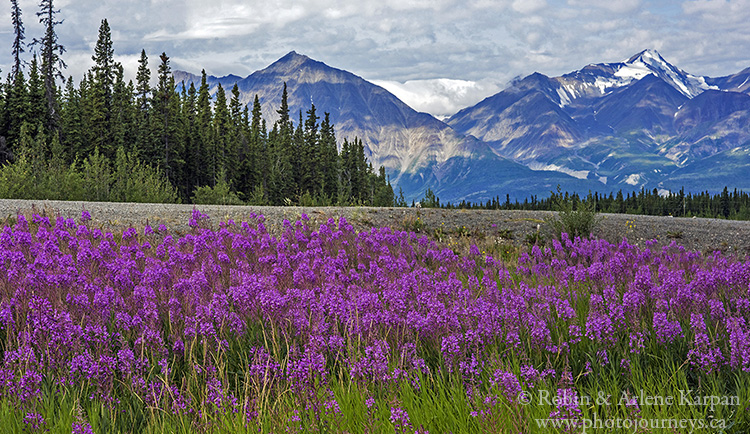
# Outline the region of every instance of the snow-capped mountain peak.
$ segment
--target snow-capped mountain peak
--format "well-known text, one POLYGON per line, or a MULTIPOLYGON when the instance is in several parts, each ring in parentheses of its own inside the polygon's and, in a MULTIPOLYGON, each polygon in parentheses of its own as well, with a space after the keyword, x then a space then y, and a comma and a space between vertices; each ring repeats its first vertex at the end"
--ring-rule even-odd
POLYGON ((669 63, 655 49, 647 49, 621 62, 615 63, 607 63, 591 64, 581 69, 554 79, 559 85, 559 106, 563 107, 572 103, 579 98, 597 98, 608 94, 613 91, 638 81, 649 75, 653 75, 659 78, 687 97, 691 99, 706 90, 719 88, 708 84, 706 77, 689 74, 669 63))
POLYGON ((685 72, 666 61, 656 50, 651 49, 647 49, 633 56, 622 64, 615 74, 615 76, 626 80, 630 78, 627 84, 633 80, 639 80, 649 74, 653 74, 665 81, 687 97, 692 98, 698 95, 709 88, 718 89, 707 84, 705 77, 697 76, 685 72))
POLYGON ((646 49, 639 53, 622 62, 623 63, 635 64, 636 63, 641 63, 653 65, 660 65, 668 67, 672 67, 660 54, 657 50, 653 49, 646 49))

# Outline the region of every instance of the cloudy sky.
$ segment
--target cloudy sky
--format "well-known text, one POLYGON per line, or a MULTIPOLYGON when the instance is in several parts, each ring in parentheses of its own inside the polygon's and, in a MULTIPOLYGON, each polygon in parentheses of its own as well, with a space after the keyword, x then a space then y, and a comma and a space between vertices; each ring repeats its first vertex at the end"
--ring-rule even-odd
MULTIPOLYGON (((147 50, 153 69, 162 50, 171 57, 173 68, 199 73, 204 67, 210 75, 238 74, 243 77, 263 68, 292 50, 354 73, 389 89, 415 108, 443 117, 502 89, 510 79, 537 71, 552 76, 569 72, 590 63, 621 61, 646 48, 656 48, 665 59, 694 74, 717 76, 739 72, 750 64, 750 0, 692 0, 684 1, 610 0, 363 0, 356 1, 288 0, 55 0, 64 23, 58 27, 59 41, 68 49, 64 57, 69 66, 66 72, 77 80, 89 66, 101 19, 107 18, 111 28, 116 56, 125 66, 127 75, 133 78, 141 49, 147 50)), ((0 56, 0 67, 5 74, 9 69, 12 37, 9 2, 5 2, 5 20, 0 21, 0 45, 7 48, 0 56)), ((20 0, 28 40, 42 35, 36 16, 37 0, 20 0)))

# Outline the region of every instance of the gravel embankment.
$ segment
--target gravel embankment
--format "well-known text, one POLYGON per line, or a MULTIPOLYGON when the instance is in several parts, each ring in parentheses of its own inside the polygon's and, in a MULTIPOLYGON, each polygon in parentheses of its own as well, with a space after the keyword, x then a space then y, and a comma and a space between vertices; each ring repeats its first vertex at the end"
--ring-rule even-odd
MULTIPOLYGON (((348 207, 329 207, 317 208, 201 205, 196 207, 215 223, 232 219, 238 222, 246 220, 251 213, 263 214, 270 230, 278 230, 284 219, 295 221, 305 212, 315 224, 343 216, 358 230, 387 226, 400 230, 420 228, 431 235, 439 228, 445 234, 472 233, 492 237, 502 242, 523 243, 528 235, 536 232, 539 225, 544 232, 544 219, 552 214, 548 212, 528 211, 451 210, 435 209, 348 207)), ((603 214, 593 234, 612 242, 620 242, 624 236, 631 242, 642 245, 648 240, 656 239, 660 246, 674 241, 688 249, 706 252, 717 250, 744 256, 750 253, 750 222, 711 219, 678 218, 612 214, 603 214)), ((155 228, 162 223, 177 234, 190 231, 188 224, 194 205, 188 205, 46 201, 0 200, 0 223, 10 221, 19 213, 30 216, 35 213, 52 217, 60 216, 79 219, 84 208, 93 216, 89 226, 115 231, 131 227, 141 228, 147 223, 155 228)))

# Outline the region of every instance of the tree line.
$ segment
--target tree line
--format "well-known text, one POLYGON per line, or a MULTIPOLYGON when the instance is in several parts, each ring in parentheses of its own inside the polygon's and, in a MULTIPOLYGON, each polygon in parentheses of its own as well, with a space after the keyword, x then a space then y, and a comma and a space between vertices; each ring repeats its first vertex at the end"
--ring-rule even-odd
POLYGON ((376 171, 365 157, 364 146, 360 139, 344 140, 340 150, 328 112, 320 116, 313 103, 305 113, 299 112, 296 124, 289 110, 286 83, 282 91, 278 120, 268 129, 257 95, 251 107, 241 105, 238 85, 227 91, 220 84, 212 96, 203 70, 200 85, 175 83, 168 55, 161 53, 154 88, 146 50, 141 52, 135 83, 125 80, 122 64, 115 61, 110 27, 106 19, 102 20, 92 60, 94 64, 76 84, 71 77, 57 85, 65 66, 60 57, 65 48, 56 41, 55 26, 60 24, 51 0, 42 0, 39 16, 47 30, 29 64, 23 65, 24 29, 17 0, 11 0, 15 37, 13 47, 14 64, 0 93, 0 198, 177 202, 270 205, 363 205, 382 206, 405 205, 402 194, 398 201, 382 167, 376 171))
POLYGON ((456 204, 448 203, 441 204, 439 198, 429 189, 419 204, 423 207, 435 207, 451 209, 530 210, 555 211, 559 203, 571 203, 574 210, 584 207, 589 207, 596 212, 664 216, 718 218, 740 220, 750 220, 750 194, 740 190, 724 187, 721 193, 711 193, 707 191, 696 193, 686 193, 683 188, 678 192, 661 193, 655 187, 652 191, 644 188, 638 191, 634 191, 603 194, 596 192, 582 196, 576 193, 562 192, 551 192, 549 197, 543 198, 533 195, 522 202, 510 199, 509 194, 503 198, 497 196, 486 201, 473 203, 465 201, 456 204))

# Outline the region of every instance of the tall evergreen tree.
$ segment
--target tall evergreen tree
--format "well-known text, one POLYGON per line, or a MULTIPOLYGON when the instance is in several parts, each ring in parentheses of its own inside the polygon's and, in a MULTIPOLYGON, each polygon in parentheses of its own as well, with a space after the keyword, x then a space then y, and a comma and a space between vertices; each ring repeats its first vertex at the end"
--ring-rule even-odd
POLYGON ((151 72, 148 66, 148 58, 144 49, 142 51, 138 62, 139 64, 136 76, 136 90, 137 94, 136 96, 138 109, 142 112, 146 112, 149 107, 149 98, 152 90, 150 84, 151 72))
MULTIPOLYGON (((230 167, 232 164, 229 157, 232 153, 231 132, 231 119, 229 110, 227 106, 226 94, 221 84, 219 84, 217 89, 214 106, 214 149, 211 156, 212 160, 212 175, 215 179, 220 174, 224 177, 231 174, 233 172, 230 167)), ((226 178, 214 180, 216 181, 229 182, 226 178)), ((212 187, 215 184, 211 183, 212 187)))
POLYGON ((240 93, 238 85, 235 83, 231 91, 231 98, 229 104, 229 109, 231 120, 231 145, 229 159, 235 162, 229 166, 231 170, 229 174, 232 186, 245 194, 245 186, 247 183, 247 175, 244 171, 246 165, 246 161, 249 156, 248 117, 247 106, 243 108, 240 99, 240 93))
POLYGON ((231 98, 229 104, 229 108, 230 116, 234 125, 238 128, 242 123, 242 114, 243 116, 242 108, 240 100, 240 93, 238 85, 235 83, 231 90, 231 98))
POLYGON ((117 69, 117 65, 114 59, 114 51, 111 36, 111 31, 107 19, 103 19, 100 24, 97 42, 94 51, 92 58, 94 62, 93 71, 97 86, 101 87, 105 98, 105 107, 109 108, 111 104, 111 100, 117 69))
POLYGON ((39 124, 46 126, 47 115, 44 83, 43 78, 40 74, 40 70, 37 58, 35 54, 32 59, 29 75, 28 92, 28 99, 27 112, 24 120, 29 123, 31 129, 36 130, 39 124))
POLYGON ((139 64, 136 76, 136 93, 135 97, 136 101, 136 135, 135 142, 133 146, 135 154, 140 158, 151 152, 152 145, 154 141, 152 133, 150 105, 150 101, 152 89, 150 84, 151 72, 148 66, 148 58, 144 49, 142 51, 138 62, 139 64))
POLYGON ((60 158, 69 163, 82 147, 83 137, 83 125, 81 117, 80 104, 80 93, 74 86, 73 79, 69 78, 66 83, 61 108, 61 134, 62 154, 60 158))
POLYGON ((304 157, 309 167, 305 174, 307 190, 312 194, 319 197, 322 193, 324 164, 322 160, 323 154, 320 148, 322 144, 319 135, 319 125, 315 105, 311 103, 311 107, 307 112, 307 118, 305 122, 304 141, 304 157))
POLYGON ((35 39, 33 43, 41 45, 42 71, 48 115, 46 125, 48 129, 56 132, 58 127, 59 115, 57 105, 56 90, 56 78, 63 78, 61 70, 66 68, 66 64, 60 57, 65 51, 64 46, 58 42, 58 38, 55 29, 55 27, 63 22, 57 21, 55 16, 60 12, 53 7, 53 0, 40 0, 39 6, 40 10, 37 15, 45 29, 44 35, 42 39, 35 39))
POLYGON ((17 74, 11 79, 10 75, 6 87, 6 91, 4 108, 3 129, 7 150, 5 151, 8 159, 12 159, 18 148, 18 144, 20 137, 20 129, 23 124, 28 121, 29 102, 28 89, 24 75, 23 70, 19 70, 17 74))
POLYGON ((291 174, 293 186, 293 190, 296 195, 300 195, 309 190, 307 183, 310 162, 307 161, 307 156, 305 150, 304 124, 302 114, 302 109, 298 114, 298 122, 296 128, 293 128, 292 149, 289 153, 292 171, 291 174))
POLYGON ((112 142, 112 146, 115 150, 115 155, 111 158, 116 158, 116 149, 122 147, 124 151, 130 150, 136 139, 137 121, 137 111, 134 99, 135 89, 131 80, 127 84, 124 79, 124 71, 121 63, 116 63, 115 80, 113 84, 110 111, 110 135, 112 142))
POLYGON ((325 197, 332 201, 337 200, 339 186, 338 184, 340 167, 339 158, 335 134, 333 126, 330 122, 330 115, 326 112, 320 126, 320 144, 319 149, 322 154, 320 160, 322 176, 322 192, 325 197))
POLYGON ((99 121, 93 125, 96 130, 92 133, 96 138, 96 145, 107 158, 114 159, 116 150, 123 143, 117 143, 116 130, 121 127, 114 125, 113 101, 114 86, 118 71, 122 69, 121 65, 114 61, 114 51, 111 36, 111 31, 107 20, 103 19, 99 28, 98 38, 92 58, 94 65, 91 70, 94 81, 92 82, 93 97, 99 99, 96 105, 102 111, 97 117, 99 121))
POLYGON ((271 170, 269 186, 269 197, 272 203, 282 205, 287 200, 291 200, 293 196, 294 190, 293 184, 294 180, 294 175, 291 161, 291 157, 294 152, 293 147, 293 125, 290 119, 289 112, 287 86, 284 82, 280 107, 277 111, 279 118, 274 126, 274 131, 269 138, 269 143, 273 148, 268 152, 272 152, 271 170))
POLYGON ((153 100, 153 108, 155 135, 157 142, 152 155, 146 161, 157 167, 173 185, 177 184, 183 162, 180 157, 182 153, 180 147, 181 143, 177 140, 179 120, 179 98, 175 91, 174 79, 169 64, 169 57, 163 52, 160 57, 161 61, 158 71, 159 75, 159 80, 153 100))
POLYGON ((191 193, 199 186, 198 181, 198 166, 200 159, 199 151, 196 145, 198 142, 198 136, 196 126, 197 111, 196 113, 197 91, 192 81, 186 92, 184 82, 182 86, 181 105, 181 115, 184 144, 183 147, 185 165, 184 170, 184 199, 188 200, 191 193))
POLYGON ((352 186, 351 181, 353 178, 352 170, 357 168, 353 163, 351 146, 347 138, 344 138, 339 159, 341 167, 340 167, 338 183, 339 185, 339 195, 338 202, 343 205, 349 205, 352 201, 352 186))
POLYGON ((258 95, 256 94, 253 102, 252 115, 250 127, 249 154, 246 160, 246 166, 243 170, 247 177, 247 181, 245 185, 245 190, 246 194, 250 194, 250 189, 260 186, 263 191, 267 191, 268 172, 266 169, 269 163, 265 137, 265 132, 263 130, 262 108, 259 101, 258 95))
POLYGON ((25 51, 24 48, 25 31, 21 16, 22 12, 18 2, 18 0, 11 0, 12 13, 11 11, 12 22, 14 29, 14 41, 12 47, 12 53, 14 61, 11 73, 11 76, 14 80, 16 75, 20 72, 22 67, 21 54, 25 51))
POLYGON ((247 107, 243 110, 240 100, 240 92, 237 84, 235 83, 231 91, 231 98, 229 104, 229 110, 231 119, 230 146, 228 150, 228 157, 230 162, 228 175, 232 181, 232 186, 239 186, 240 175, 242 160, 247 153, 248 144, 247 131, 248 127, 245 115, 247 107))
POLYGON ((197 139, 195 145, 197 157, 194 162, 195 166, 196 182, 197 186, 213 185, 216 175, 211 168, 211 154, 214 148, 213 141, 213 130, 212 126, 213 116, 210 99, 209 87, 207 83, 207 78, 205 70, 202 70, 201 84, 198 90, 198 95, 196 105, 196 127, 197 139))
POLYGON ((79 109, 82 124, 81 133, 81 147, 75 150, 74 156, 76 156, 82 160, 92 154, 95 150, 100 153, 99 157, 103 157, 99 148, 102 138, 98 133, 102 128, 102 124, 104 124, 104 111, 102 105, 103 98, 98 93, 100 88, 93 85, 95 81, 91 70, 89 69, 82 79, 79 85, 79 96, 80 94, 79 109))

